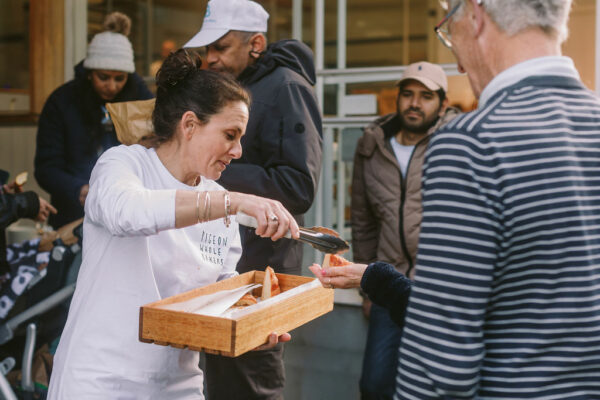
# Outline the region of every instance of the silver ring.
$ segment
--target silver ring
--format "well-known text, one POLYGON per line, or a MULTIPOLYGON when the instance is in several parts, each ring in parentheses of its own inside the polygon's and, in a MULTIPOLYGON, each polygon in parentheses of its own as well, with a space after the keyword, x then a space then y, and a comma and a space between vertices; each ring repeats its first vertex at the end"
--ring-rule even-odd
POLYGON ((271 215, 269 218, 270 222, 278 222, 278 217, 275 215, 271 215))
POLYGON ((333 285, 331 283, 331 278, 328 278, 327 285, 328 283, 329 288, 333 288, 333 285))

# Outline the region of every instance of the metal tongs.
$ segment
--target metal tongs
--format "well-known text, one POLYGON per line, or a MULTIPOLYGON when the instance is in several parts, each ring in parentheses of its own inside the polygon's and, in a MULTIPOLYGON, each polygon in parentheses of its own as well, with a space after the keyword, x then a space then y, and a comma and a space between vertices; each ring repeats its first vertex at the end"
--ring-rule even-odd
MULTIPOLYGON (((298 240, 310 245, 321 252, 333 254, 341 253, 349 249, 349 243, 340 238, 338 233, 331 229, 320 227, 310 227, 312 228, 299 227, 300 233, 298 240)), ((239 211, 236 215, 236 219, 239 224, 249 227, 254 228, 258 226, 257 220, 253 217, 239 211)), ((289 232, 284 236, 287 238, 291 238, 291 234, 289 232)))

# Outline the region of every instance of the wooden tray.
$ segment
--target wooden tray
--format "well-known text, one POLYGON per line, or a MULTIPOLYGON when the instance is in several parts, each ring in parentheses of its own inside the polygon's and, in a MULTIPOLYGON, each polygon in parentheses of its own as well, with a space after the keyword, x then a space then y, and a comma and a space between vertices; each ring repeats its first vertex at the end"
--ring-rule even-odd
MULTIPOLYGON (((283 333, 288 332, 332 310, 334 291, 318 286, 235 319, 208 316, 157 308, 158 306, 185 301, 198 296, 235 288, 249 284, 263 282, 264 271, 251 271, 244 274, 145 305, 140 308, 139 331, 139 338, 142 342, 183 348, 187 347, 192 350, 233 357, 238 356, 267 342, 268 335, 272 332, 283 333)), ((314 278, 276 273, 282 292, 312 281, 314 278)))

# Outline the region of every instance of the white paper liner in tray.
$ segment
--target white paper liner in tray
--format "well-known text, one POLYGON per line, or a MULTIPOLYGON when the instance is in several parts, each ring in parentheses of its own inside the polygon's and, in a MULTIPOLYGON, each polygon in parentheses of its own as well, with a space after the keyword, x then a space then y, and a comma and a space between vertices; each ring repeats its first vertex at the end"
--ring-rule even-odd
POLYGON ((214 293, 193 298, 185 301, 164 305, 156 306, 159 308, 190 313, 212 316, 220 316, 224 311, 228 309, 240 299, 246 293, 254 289, 262 286, 262 284, 250 284, 241 287, 229 290, 224 290, 214 293))
POLYGON ((321 285, 317 278, 309 282, 298 286, 265 300, 258 299, 258 303, 246 307, 234 309, 229 308, 234 304, 245 294, 258 287, 263 286, 260 284, 251 284, 229 290, 225 290, 210 294, 196 297, 189 300, 171 304, 156 306, 159 308, 196 314, 211 316, 215 316, 232 319, 236 319, 289 298, 295 295, 312 289, 321 285))
POLYGON ((220 317, 233 319, 237 319, 246 315, 287 299, 295 295, 321 286, 321 284, 317 278, 312 281, 298 286, 265 300, 260 300, 257 304, 237 309, 230 309, 221 314, 220 317))

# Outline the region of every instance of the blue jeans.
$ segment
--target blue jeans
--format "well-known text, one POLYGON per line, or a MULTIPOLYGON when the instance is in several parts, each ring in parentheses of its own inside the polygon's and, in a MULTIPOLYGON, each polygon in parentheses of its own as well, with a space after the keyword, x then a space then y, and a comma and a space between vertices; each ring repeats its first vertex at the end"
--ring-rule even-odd
POLYGON ((399 358, 399 350, 401 335, 401 328, 392 321, 387 310, 373 303, 370 312, 367 340, 363 361, 363 367, 360 382, 361 400, 381 400, 392 399, 395 391, 397 370, 399 358))

